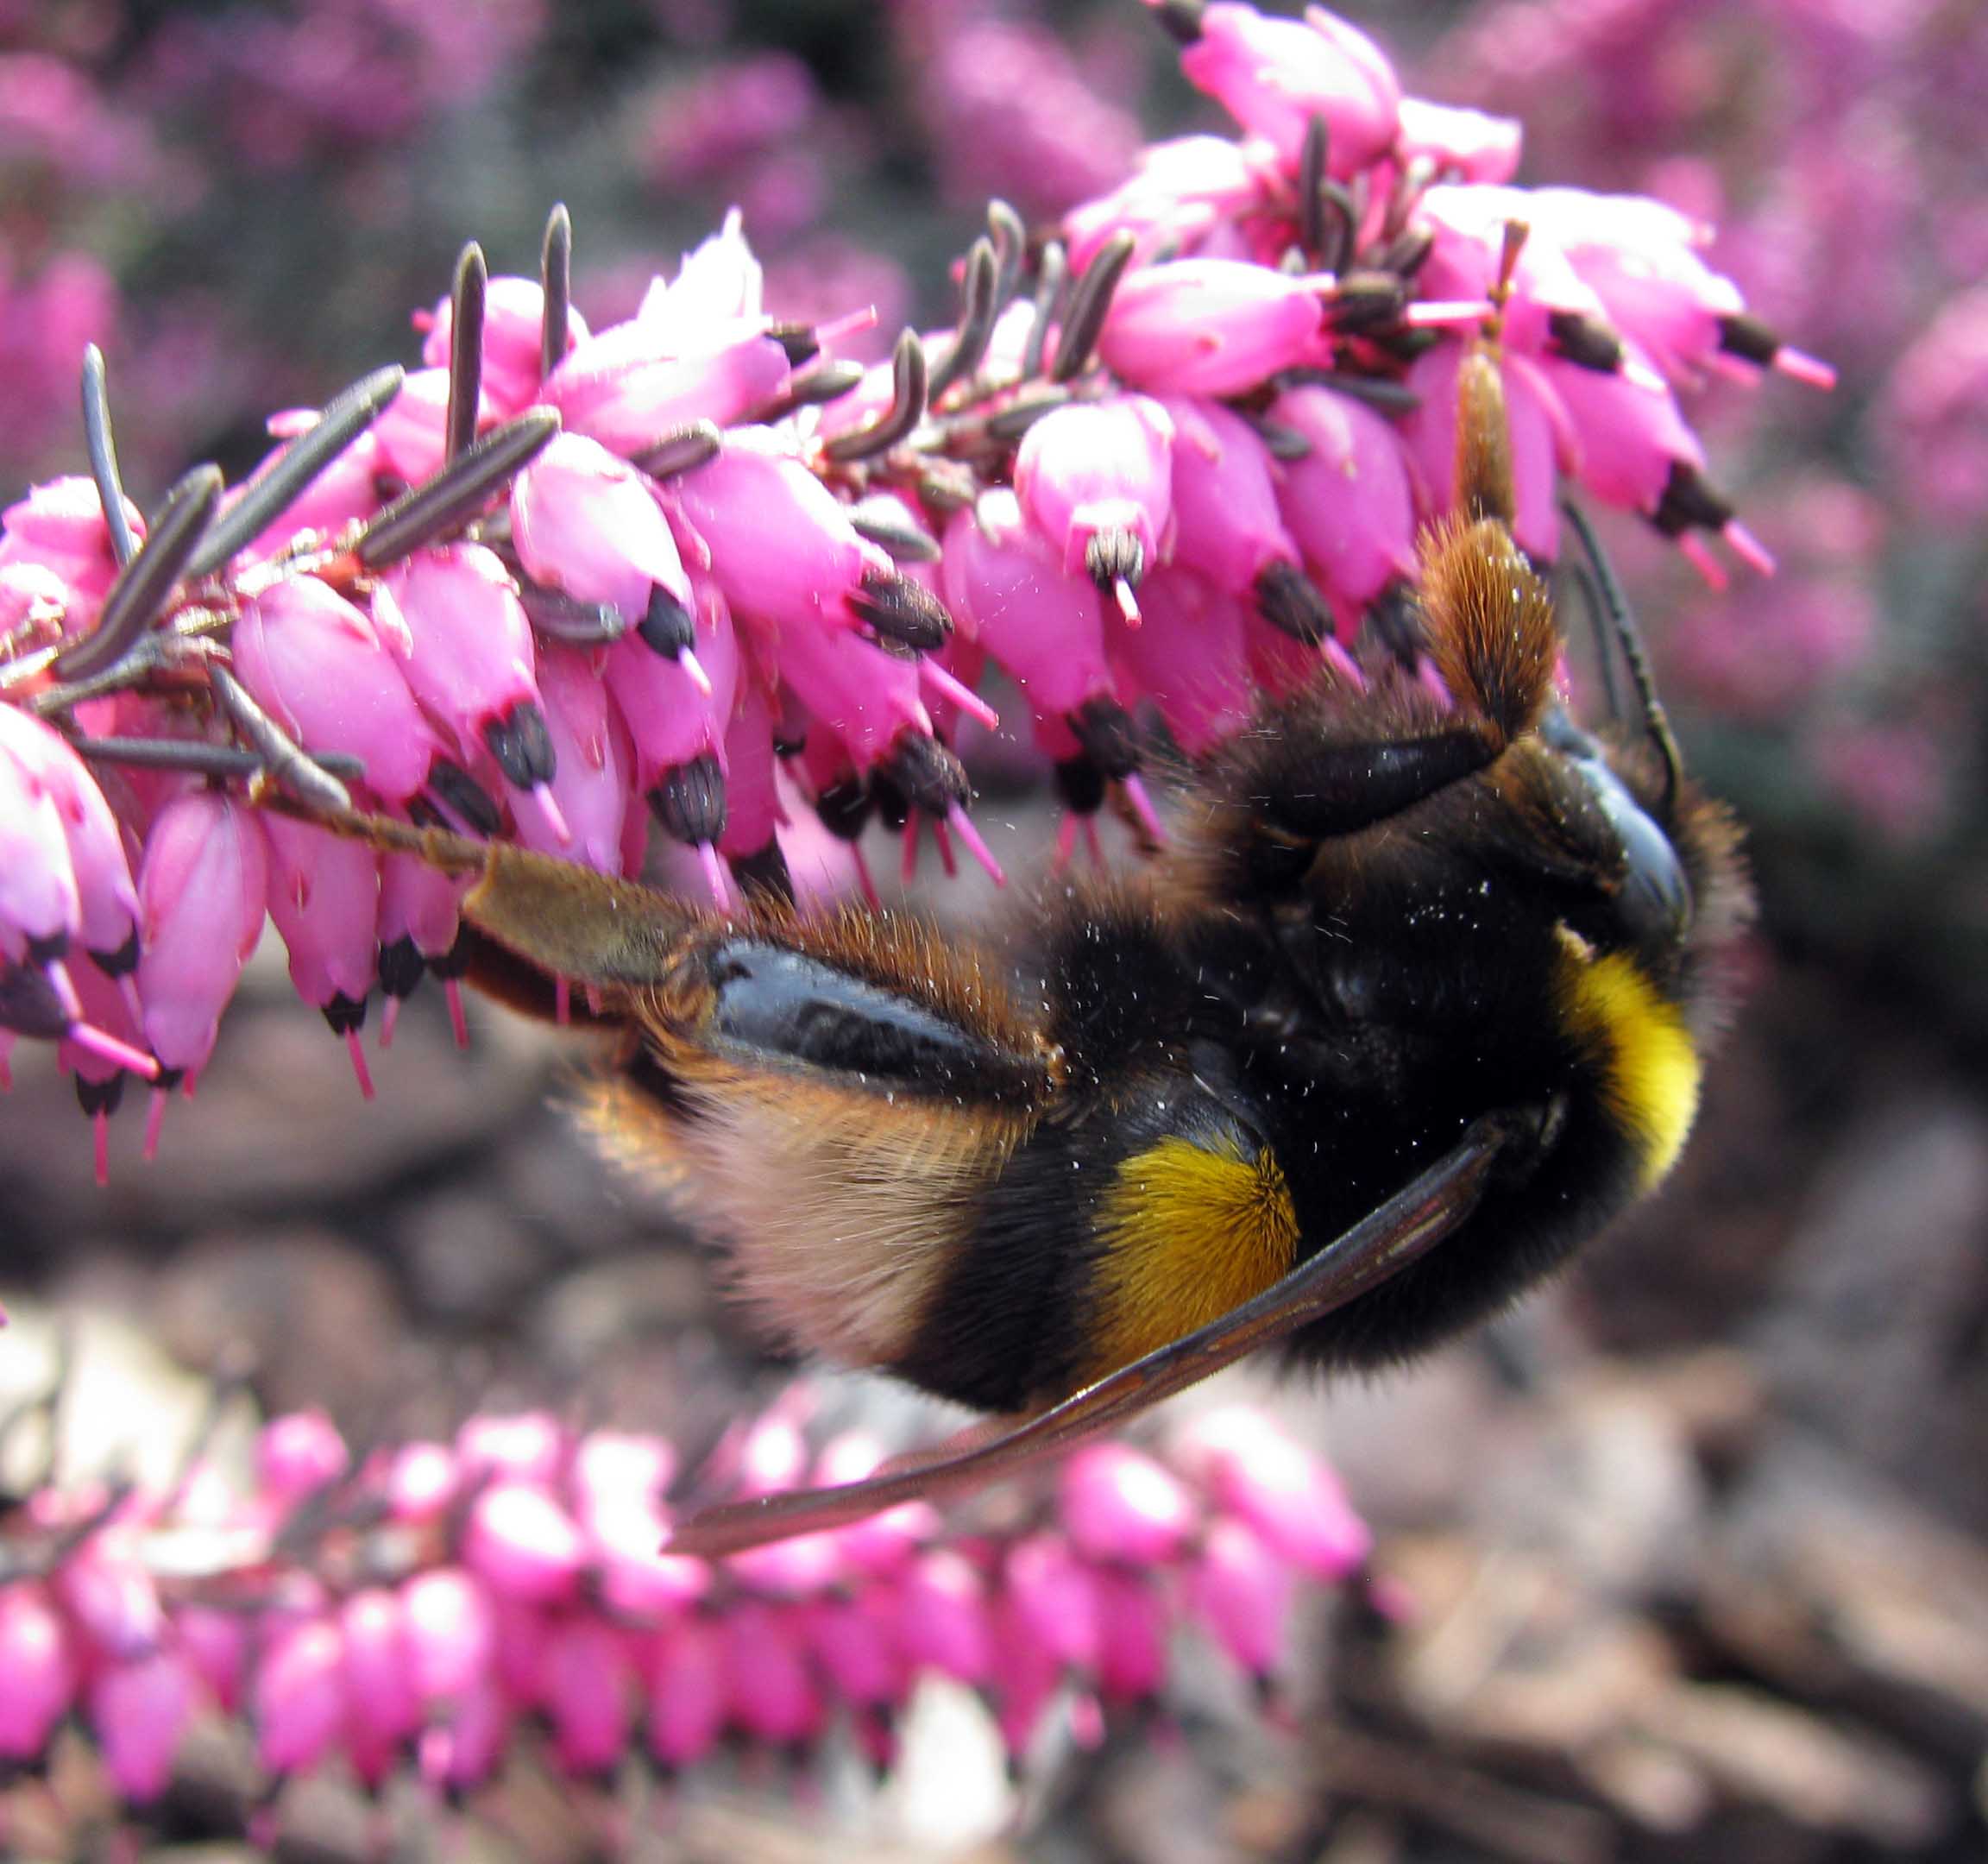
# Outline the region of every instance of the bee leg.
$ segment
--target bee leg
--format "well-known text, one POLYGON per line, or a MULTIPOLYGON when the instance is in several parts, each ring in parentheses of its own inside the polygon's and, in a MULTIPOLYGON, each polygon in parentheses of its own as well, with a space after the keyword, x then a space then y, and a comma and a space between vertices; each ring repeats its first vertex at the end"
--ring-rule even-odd
POLYGON ((713 1558, 801 1533, 838 1527, 911 1500, 941 1501, 974 1490, 1050 1454, 1063 1452, 1348 1303, 1423 1256, 1470 1218, 1493 1169, 1510 1145, 1525 1143, 1524 1122, 1493 1114, 1474 1123, 1456 1146, 1405 1188, 1254 1299, 991 1439, 911 1466, 841 1487, 789 1492, 706 1508, 676 1527, 667 1545, 670 1552, 713 1558))

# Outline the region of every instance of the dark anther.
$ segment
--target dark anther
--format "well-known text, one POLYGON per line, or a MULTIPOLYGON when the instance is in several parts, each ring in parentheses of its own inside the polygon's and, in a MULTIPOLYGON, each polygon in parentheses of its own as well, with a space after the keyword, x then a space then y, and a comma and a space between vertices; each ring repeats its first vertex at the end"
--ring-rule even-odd
POLYGON ((689 471, 714 457, 723 444, 719 428, 708 419, 701 419, 669 432, 634 457, 632 463, 657 481, 689 471))
POLYGON ((85 345, 81 379, 82 409, 87 455, 110 533, 115 558, 120 567, 129 560, 138 546, 126 512, 109 408, 105 363, 102 350, 93 343, 85 345))
POLYGON ((1557 309, 1548 313, 1549 333, 1557 353, 1574 364, 1601 373, 1615 373, 1621 366, 1624 352, 1621 337, 1604 321, 1583 312, 1557 309))
POLYGON ((790 871, 777 840, 770 840, 763 847, 746 855, 731 857, 731 864, 735 878, 748 894, 756 892, 791 904, 796 897, 790 871))
POLYGON ((1192 45, 1201 37, 1205 7, 1203 0, 1159 0, 1154 13, 1158 23, 1178 43, 1183 46, 1192 45))
POLYGON ((476 935, 466 926, 459 929, 456 938, 449 953, 430 955, 426 961, 430 971, 438 980, 446 981, 461 978, 466 974, 476 948, 476 935))
POLYGON ((428 967, 411 934, 406 934, 392 943, 381 946, 377 969, 381 987, 387 996, 403 1000, 412 993, 428 967))
POLYGON ((52 1040, 62 1035, 70 1022, 52 984, 39 968, 0 960, 0 1027, 37 1039, 52 1040))
POLYGON ((808 740, 804 731, 798 734, 787 733, 776 728, 771 740, 773 752, 776 757, 784 761, 799 757, 805 752, 808 740))
POLYGON ((402 494, 372 520, 357 541, 355 553, 368 568, 380 569, 476 517, 495 492, 542 450, 561 429, 557 411, 538 406, 490 431, 429 480, 402 494))
POLYGON ((1057 762, 1054 767, 1054 780, 1059 797, 1071 811, 1082 816, 1094 815, 1104 805, 1108 791, 1107 781, 1100 767, 1085 754, 1057 762))
POLYGON ((865 572, 858 589, 846 595, 847 605, 876 632, 881 642, 893 642, 918 652, 930 652, 943 645, 953 631, 953 618, 939 601, 909 577, 873 570, 865 572))
POLYGON ((790 366, 797 367, 809 361, 819 353, 821 348, 812 325, 792 321, 771 323, 764 334, 782 346, 790 366))
POLYGON ((1066 721, 1083 749, 1109 780, 1120 781, 1141 768, 1142 755, 1136 724, 1124 708, 1108 697, 1098 696, 1066 715, 1066 721))
POLYGON ((1733 518, 1733 507, 1709 485, 1695 468, 1680 460, 1672 463, 1664 492, 1651 517, 1658 529, 1667 536, 1677 536, 1695 526, 1718 532, 1733 518))
POLYGON ((1426 637, 1420 608, 1410 585, 1398 581, 1383 590, 1368 608, 1364 620, 1384 650, 1404 668, 1412 672, 1426 650, 1426 637))
POLYGON ((963 765, 948 749, 933 739, 909 728, 899 734, 879 774, 889 773, 911 805, 935 816, 944 817, 952 807, 966 803, 972 790, 963 765))
POLYGON ((815 811, 824 828, 839 840, 852 842, 860 838, 874 810, 874 801, 862 779, 852 774, 831 783, 820 791, 815 801, 815 811))
POLYGON ((179 1088, 186 1078, 186 1069, 182 1067, 160 1067, 152 1083, 153 1087, 163 1093, 170 1093, 179 1088))
POLYGON ((1756 317, 1745 312, 1726 315, 1718 320, 1721 349, 1761 368, 1771 367, 1782 346, 1780 338, 1766 324, 1756 317))
POLYGON ((1343 332, 1358 332, 1382 328, 1400 322, 1408 298, 1406 282, 1392 273, 1364 268, 1343 274, 1328 306, 1333 328, 1343 332))
POLYGON ((28 937, 25 941, 26 954, 34 964, 45 966, 64 957, 70 948, 69 935, 66 929, 59 929, 53 933, 28 937))
POLYGON ((871 772, 869 781, 869 794, 878 818, 888 831, 894 834, 903 831, 909 820, 912 805, 903 789, 887 771, 880 768, 871 772))
POLYGON ((211 573, 270 526, 400 393, 406 371, 393 364, 362 378, 325 404, 316 424, 293 439, 241 488, 236 501, 208 530, 187 565, 187 574, 195 579, 211 573))
POLYGON ((550 375, 565 356, 569 340, 572 231, 570 217, 563 203, 556 205, 549 215, 542 243, 541 270, 544 304, 541 334, 540 369, 541 378, 550 375))
POLYGON ((669 769, 646 795, 651 809, 659 825, 676 840, 690 846, 715 842, 723 833, 727 817, 726 779, 714 755, 703 753, 669 769))
POLYGON ((660 584, 652 585, 645 615, 637 630, 639 639, 658 654, 671 660, 695 645, 694 618, 690 610, 660 584))
POLYGON ((93 1081, 79 1074, 73 1077, 78 1102, 85 1114, 93 1117, 99 1113, 108 1116, 116 1111, 122 1101, 126 1077, 124 1071, 120 1069, 104 1080, 93 1081))
POLYGON ((1258 613, 1270 624, 1309 648, 1318 646, 1332 629, 1333 616, 1326 600, 1297 565, 1274 561, 1259 574, 1253 587, 1258 613))
POLYGON ((364 996, 355 998, 341 991, 335 993, 320 1011, 334 1035, 344 1036, 363 1028, 368 1004, 364 996))
POLYGON ((506 779, 516 788, 527 790, 551 781, 556 773, 557 756, 542 710, 533 701, 523 700, 514 706, 507 718, 488 721, 482 731, 485 743, 506 779))
POLYGON ((448 809, 474 834, 488 837, 498 834, 502 825, 502 816, 496 803, 467 771, 447 759, 437 759, 430 770, 428 785, 448 809))
POLYGON ((108 977, 116 979, 135 972, 141 954, 138 930, 135 924, 133 929, 122 946, 110 952, 91 951, 90 956, 100 972, 108 977))
POLYGON ((1146 566, 1142 545, 1132 532, 1121 529, 1103 529, 1094 533, 1086 544, 1085 556, 1085 572, 1100 589, 1109 592, 1120 581, 1135 587, 1142 578, 1146 566))
POLYGON ((1136 248, 1135 237, 1123 229, 1108 238, 1092 257, 1072 290, 1068 310, 1059 337, 1051 379, 1067 383, 1086 369, 1109 313, 1112 298, 1136 248))
POLYGON ((144 543, 121 570, 105 596, 96 627, 55 661, 55 671, 65 681, 85 678, 116 664, 148 628, 182 577, 210 522, 223 488, 223 477, 217 467, 207 463, 192 469, 177 482, 151 520, 144 543))
POLYGON ((488 271, 481 247, 472 241, 464 246, 457 263, 452 287, 449 394, 444 429, 444 460, 456 460, 475 440, 481 394, 483 334, 488 271))

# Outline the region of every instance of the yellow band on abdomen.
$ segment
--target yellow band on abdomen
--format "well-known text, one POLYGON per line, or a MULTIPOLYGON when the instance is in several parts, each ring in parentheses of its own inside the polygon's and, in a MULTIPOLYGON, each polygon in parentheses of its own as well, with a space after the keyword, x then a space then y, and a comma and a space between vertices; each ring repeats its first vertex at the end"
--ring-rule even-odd
POLYGON ((1224 1315, 1282 1277, 1293 1265, 1299 1227, 1281 1168, 1268 1149, 1247 1156, 1239 1143, 1211 1148, 1170 1137, 1126 1159, 1102 1200, 1096 1222, 1105 1252, 1098 1269, 1098 1357, 1092 1376, 1101 1376, 1224 1315))

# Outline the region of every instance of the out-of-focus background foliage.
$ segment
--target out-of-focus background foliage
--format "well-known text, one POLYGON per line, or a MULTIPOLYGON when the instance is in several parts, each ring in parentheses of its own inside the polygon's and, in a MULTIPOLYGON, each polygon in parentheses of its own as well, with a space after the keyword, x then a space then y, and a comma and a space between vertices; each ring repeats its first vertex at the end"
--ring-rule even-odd
MULTIPOLYGON (((1610 525, 1697 767, 1746 821, 1763 894, 1755 982, 1679 1181, 1494 1338, 1375 1389, 1290 1396, 1325 1434, 1419 1611, 1386 1640, 1342 1626, 1321 1712, 1294 1735, 1192 1738, 1192 1767, 1129 1740, 1063 1774, 1020 1849, 1042 1857, 1810 1861, 1979 1858, 1988 1772, 1988 18, 1975 0, 1494 0, 1470 7, 1356 7, 1420 92, 1523 117, 1526 181, 1651 191, 1721 225, 1714 257, 1774 326, 1843 372, 1830 397, 1781 381, 1697 405, 1715 471, 1783 567, 1716 595, 1628 520, 1610 525)), ((573 209, 578 302, 598 328, 738 204, 783 316, 878 305, 878 337, 947 314, 949 266, 996 192, 1036 223, 1123 177, 1142 139, 1211 121, 1136 0, 1030 6, 1023 0, 292 0, 285 5, 47 0, 0 7, 0 494, 80 465, 74 371, 86 339, 106 350, 127 484, 148 505, 193 457, 244 471, 263 450, 262 418, 415 350, 408 310, 439 297, 462 241, 480 238, 497 270, 532 270, 547 206, 573 209)), ((409 1018, 373 1109, 358 1105, 337 1044, 274 987, 238 1008, 199 1104, 173 1112, 165 1160, 146 1171, 121 1141, 110 1192, 95 1189, 69 1088, 31 1068, 0 1106, 0 1267, 9 1287, 132 1316, 186 1363, 207 1370, 247 1344, 260 1396, 405 1428, 495 1387, 654 1412, 740 1358, 690 1256, 654 1245, 657 1212, 600 1173, 547 1104, 548 1046, 482 1019, 479 1055, 458 1063, 433 1021, 409 1018)), ((834 1816, 761 1810, 733 1855, 786 1856, 834 1816)))

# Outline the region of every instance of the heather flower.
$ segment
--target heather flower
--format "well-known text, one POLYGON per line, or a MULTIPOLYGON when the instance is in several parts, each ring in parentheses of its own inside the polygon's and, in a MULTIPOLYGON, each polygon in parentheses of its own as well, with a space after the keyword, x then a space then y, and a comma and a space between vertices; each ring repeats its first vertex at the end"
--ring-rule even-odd
POLYGON ((302 999, 322 1011, 331 1030, 345 1039, 362 1093, 371 1099, 373 1089, 359 1038, 369 992, 377 979, 380 884, 379 858, 370 848, 305 823, 272 816, 264 824, 269 847, 268 910, 288 951, 291 980, 302 999))
POLYGON ((344 752, 362 760, 368 788, 387 802, 404 804, 421 790, 443 746, 426 722, 371 616, 314 576, 302 576, 284 579, 245 605, 232 637, 236 672, 248 692, 309 750, 344 752))
POLYGON ((493 552, 477 545, 459 545, 421 551, 383 577, 373 593, 373 614, 380 636, 398 661, 417 701, 455 737, 461 757, 480 744, 561 847, 570 839, 550 787, 557 763, 536 684, 534 642, 515 582, 493 552))
MULTIPOLYGON (((145 1038, 164 1071, 160 1089, 183 1074, 191 1080, 204 1067, 217 1041, 219 1017, 261 934, 267 891, 267 846, 261 822, 247 807, 216 792, 191 791, 167 804, 149 830, 138 878, 141 928, 137 981, 145 1038)), ((153 1150, 164 1107, 163 1092, 154 1096, 146 1144, 153 1150)))
POLYGON ((1113 595, 1130 621, 1138 614, 1133 592, 1148 569, 1162 561, 1172 545, 1171 465, 1173 425, 1162 404, 1143 395, 1127 395, 1057 408, 1030 427, 1016 457, 1016 493, 1031 524, 1060 551, 1066 575, 1082 569, 1101 589, 1113 595))
POLYGON ((1105 366, 1132 385, 1161 395, 1222 396, 1240 394, 1280 370, 1324 359, 1325 295, 1335 283, 1331 278, 1293 275, 1230 258, 1186 258, 1143 268, 1126 277, 1115 293, 1098 345, 1105 366))
MULTIPOLYGON (((595 441, 576 434, 560 434, 519 475, 510 496, 513 533, 521 563, 529 576, 583 602, 609 603, 631 625, 662 639, 659 631, 689 615, 691 589, 675 538, 645 475, 595 441)), ((689 647, 684 644, 656 647, 675 658, 689 647)))
POLYGON ((1181 53, 1181 68, 1192 83, 1223 104, 1247 131, 1270 142, 1285 165, 1295 169, 1310 121, 1316 116, 1326 123, 1330 173, 1348 179, 1388 150, 1396 133, 1401 91, 1386 56, 1362 32, 1318 6, 1307 7, 1303 22, 1263 16, 1252 6, 1216 0, 1198 12, 1198 35, 1181 53))
MULTIPOLYGON (((1277 496, 1282 518, 1309 568, 1329 596, 1349 636, 1368 606, 1391 587, 1408 581, 1414 572, 1415 514, 1402 432, 1383 416, 1351 396, 1319 384, 1286 390, 1270 404, 1269 421, 1303 438, 1305 452, 1285 463, 1277 496)), ((1438 380, 1430 393, 1441 394, 1441 363, 1425 362, 1416 365, 1438 380)), ((1450 359, 1458 352, 1444 344, 1431 356, 1450 359)), ((1437 425, 1436 411, 1425 402, 1429 425, 1437 425)), ((1454 447, 1454 407, 1449 430, 1454 447)))
POLYGON ((671 330, 671 318, 651 314, 601 331, 578 344, 544 383, 538 398, 558 410, 568 429, 626 453, 649 446, 674 430, 703 419, 727 426, 766 406, 785 387, 793 367, 783 345, 765 333, 764 319, 742 316, 688 337, 671 330))
POLYGON ((1204 237, 1221 227, 1267 211, 1274 163, 1261 145, 1241 144, 1212 135, 1192 135, 1155 143, 1142 150, 1136 172, 1114 189, 1072 208, 1063 221, 1072 264, 1081 270, 1108 239, 1122 230, 1134 236, 1133 263, 1143 268, 1166 250, 1192 255, 1204 237))
MULTIPOLYGON (((446 421, 450 390, 449 370, 437 368, 411 372, 393 403, 383 412, 370 431, 377 449, 378 469, 409 485, 430 477, 444 464, 447 449, 446 421)), ((476 424, 479 430, 493 423, 496 411, 480 400, 476 424)))
POLYGON ((1423 159, 1432 164, 1437 173, 1457 174, 1467 182, 1494 186, 1509 181, 1519 163, 1524 127, 1514 119, 1414 97, 1403 97, 1400 101, 1398 133, 1393 151, 1393 159, 1406 167, 1423 159))

